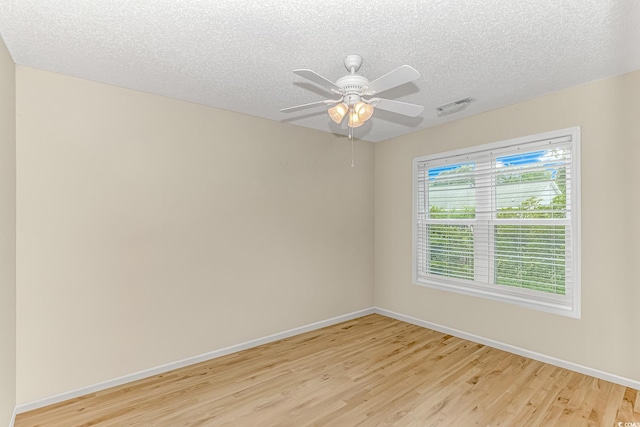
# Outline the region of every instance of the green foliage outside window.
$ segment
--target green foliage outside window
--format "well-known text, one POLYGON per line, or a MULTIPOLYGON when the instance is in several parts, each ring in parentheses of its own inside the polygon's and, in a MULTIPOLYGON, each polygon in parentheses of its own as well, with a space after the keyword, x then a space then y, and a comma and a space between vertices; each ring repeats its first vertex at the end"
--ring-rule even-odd
MULTIPOLYGON (((558 294, 565 294, 565 225, 526 225, 500 224, 499 219, 552 219, 565 218, 566 204, 566 174, 564 168, 559 168, 554 175, 546 171, 524 174, 498 177, 499 185, 527 182, 553 181, 560 192, 547 204, 543 204, 540 197, 528 197, 517 206, 499 207, 496 216, 497 221, 493 231, 494 246, 493 267, 493 280, 495 284, 529 289, 558 294)), ((429 248, 428 273, 470 280, 474 280, 474 234, 472 225, 444 224, 429 224, 428 229, 429 248)), ((461 208, 447 209, 436 206, 429 206, 429 217, 433 219, 474 219, 476 213, 473 205, 461 208)), ((460 183, 469 183, 464 177, 460 183)), ((429 186, 438 187, 437 181, 429 186)))

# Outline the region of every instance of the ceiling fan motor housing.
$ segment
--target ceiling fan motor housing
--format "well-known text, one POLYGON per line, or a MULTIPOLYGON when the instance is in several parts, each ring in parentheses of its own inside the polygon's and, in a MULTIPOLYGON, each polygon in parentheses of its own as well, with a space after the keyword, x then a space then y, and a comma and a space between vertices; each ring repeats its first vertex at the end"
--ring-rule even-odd
POLYGON ((362 99, 360 98, 369 82, 365 77, 353 74, 352 75, 348 75, 341 78, 336 81, 336 85, 340 87, 340 91, 344 96, 344 102, 348 105, 353 105, 362 99))

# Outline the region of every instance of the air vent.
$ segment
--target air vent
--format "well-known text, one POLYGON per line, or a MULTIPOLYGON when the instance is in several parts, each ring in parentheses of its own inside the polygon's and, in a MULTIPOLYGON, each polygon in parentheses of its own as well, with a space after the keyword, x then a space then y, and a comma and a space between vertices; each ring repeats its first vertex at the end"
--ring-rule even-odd
POLYGON ((437 116, 440 117, 449 115, 457 113, 467 108, 475 99, 469 97, 464 99, 440 106, 436 108, 437 116))

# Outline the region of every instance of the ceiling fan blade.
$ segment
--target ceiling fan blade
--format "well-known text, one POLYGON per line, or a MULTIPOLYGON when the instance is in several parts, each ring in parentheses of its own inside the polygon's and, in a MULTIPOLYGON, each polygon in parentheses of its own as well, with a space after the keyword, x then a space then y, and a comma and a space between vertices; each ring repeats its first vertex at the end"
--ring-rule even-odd
POLYGON ((376 94, 415 80, 420 77, 420 73, 413 68, 407 65, 404 65, 374 80, 368 84, 368 88, 365 93, 368 95, 376 94))
POLYGON ((285 113, 292 112, 313 107, 317 106, 322 105, 328 106, 336 104, 342 101, 342 97, 341 99, 335 100, 326 100, 318 101, 306 104, 285 108, 280 110, 280 111, 285 113))
POLYGON ((293 71, 294 73, 311 81, 317 84, 330 91, 334 92, 338 92, 340 88, 334 83, 324 77, 313 71, 308 69, 298 69, 293 71))
POLYGON ((404 115, 411 117, 416 117, 424 111, 424 107, 419 105, 397 101, 387 99, 375 98, 368 101, 374 108, 388 111, 404 115))

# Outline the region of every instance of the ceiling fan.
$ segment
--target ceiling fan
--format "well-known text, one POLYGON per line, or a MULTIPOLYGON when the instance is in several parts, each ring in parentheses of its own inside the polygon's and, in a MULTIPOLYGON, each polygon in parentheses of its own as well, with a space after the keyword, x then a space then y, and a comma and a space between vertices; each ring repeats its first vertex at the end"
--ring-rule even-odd
POLYGON ((355 54, 347 56, 344 61, 344 66, 351 73, 339 79, 335 83, 309 69, 295 69, 294 73, 315 83, 341 97, 338 99, 324 100, 282 109, 280 111, 286 113, 323 105, 330 106, 328 113, 332 120, 340 124, 347 115, 349 128, 355 128, 363 125, 372 115, 376 108, 416 118, 424 110, 423 106, 371 96, 415 80, 420 77, 420 73, 408 65, 404 65, 370 82, 366 77, 356 74, 362 64, 362 56, 355 54))

